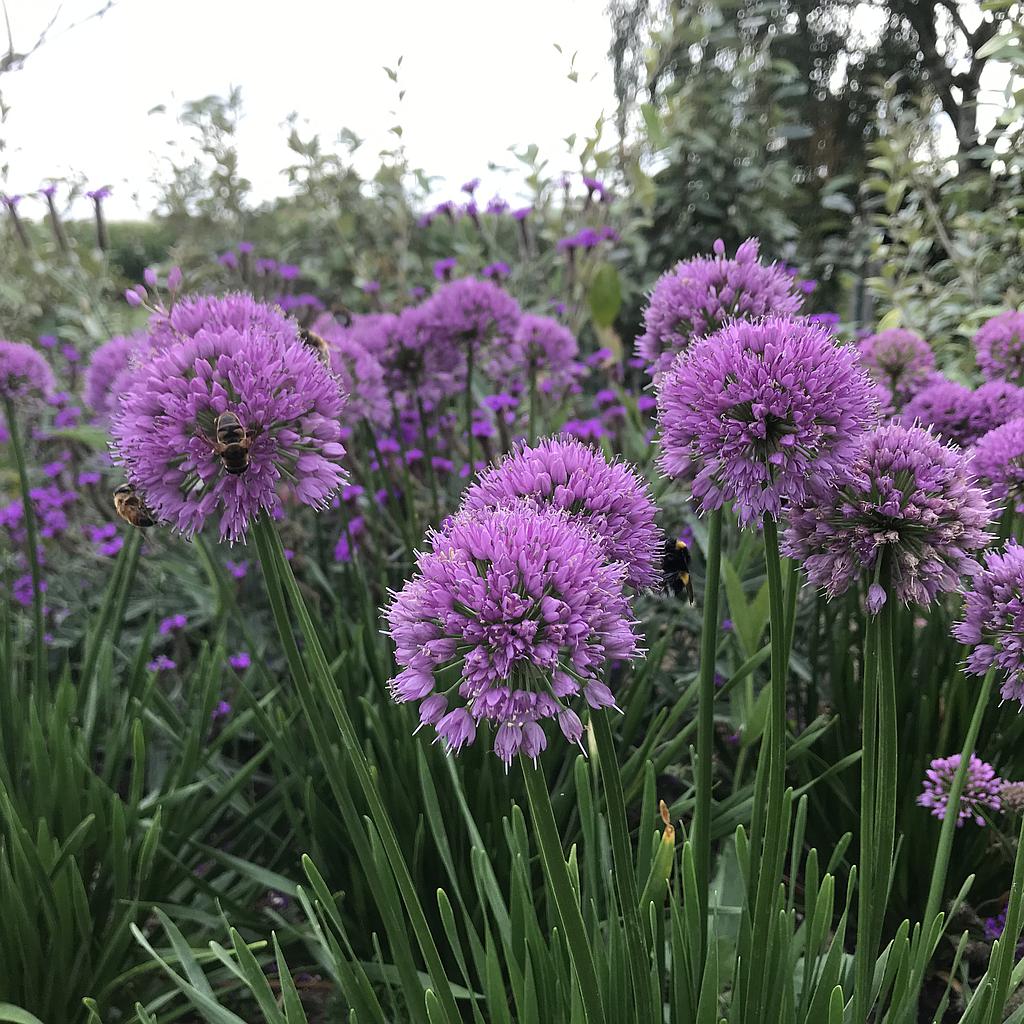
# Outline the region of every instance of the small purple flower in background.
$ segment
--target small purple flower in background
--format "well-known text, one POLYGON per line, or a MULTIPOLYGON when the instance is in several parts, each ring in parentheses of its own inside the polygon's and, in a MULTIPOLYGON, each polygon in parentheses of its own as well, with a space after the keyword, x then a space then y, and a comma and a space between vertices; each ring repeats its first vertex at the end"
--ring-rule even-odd
POLYGON ((250 655, 246 651, 241 651, 229 656, 229 663, 231 667, 237 671, 242 671, 250 667, 251 663, 250 655))
POLYGON ((268 258, 260 258, 255 261, 254 266, 255 272, 259 275, 267 275, 276 272, 278 268, 278 264, 276 260, 268 258))
MULTIPOLYGON (((12 595, 14 600, 23 607, 29 607, 33 604, 34 591, 32 578, 31 574, 24 574, 14 580, 12 587, 12 595)), ((40 580, 39 590, 41 594, 47 592, 48 586, 46 580, 40 580)))
POLYGON ((509 208, 508 202, 501 197, 496 195, 489 200, 486 207, 485 212, 492 215, 500 215, 506 213, 509 208))
POLYGON ((659 425, 662 438, 659 465, 668 476, 690 481, 692 495, 703 512, 719 508, 727 501, 735 503, 741 523, 747 525, 766 514, 778 519, 785 503, 802 501, 813 482, 828 486, 843 474, 859 447, 861 436, 876 420, 877 408, 873 385, 850 347, 838 346, 826 328, 783 317, 770 317, 755 323, 736 321, 692 347, 661 377, 658 389, 659 425))
POLYGON ((219 510, 221 538, 241 540, 255 516, 280 509, 277 484, 285 477, 299 502, 322 509, 347 478, 340 463, 344 454, 339 419, 345 402, 337 380, 287 325, 273 333, 255 322, 243 328, 218 327, 213 317, 193 335, 157 352, 131 376, 111 428, 117 457, 157 517, 188 536, 195 533, 219 510), (236 419, 246 441, 242 469, 228 466, 217 448, 218 421, 227 413, 236 419), (148 428, 156 421, 162 425, 158 432, 148 428))
POLYGON ((819 313, 813 314, 807 316, 809 322, 817 323, 827 327, 833 329, 839 326, 841 322, 841 318, 840 314, 833 312, 823 312, 819 313))
POLYGON ((336 562, 347 563, 351 561, 355 551, 358 546, 357 539, 365 531, 365 519, 361 516, 355 516, 349 521, 347 532, 343 531, 339 537, 334 550, 334 558, 336 562))
POLYGON ((607 201, 610 197, 610 192, 606 186, 597 179, 584 175, 582 179, 584 186, 588 189, 588 194, 591 198, 595 198, 600 202, 607 201))
POLYGON ((248 255, 254 251, 254 247, 253 243, 243 241, 238 243, 236 247, 239 254, 248 255))
POLYGON ((1016 512, 1024 512, 1024 416, 1012 420, 988 432, 977 441, 973 450, 972 470, 983 485, 987 488, 994 503, 1016 512))
POLYGON ((40 335, 38 339, 40 346, 48 350, 56 348, 60 341, 55 336, 49 335, 40 335))
POLYGON ((471 196, 473 195, 480 185, 480 178, 474 178, 461 185, 461 191, 471 196))
POLYGON ((628 661, 637 657, 637 636, 633 633, 631 609, 623 593, 626 565, 606 562, 602 547, 584 526, 553 508, 540 511, 518 505, 511 508, 466 510, 449 520, 443 531, 429 534, 430 549, 417 557, 417 573, 396 596, 385 612, 401 672, 388 684, 396 702, 419 701, 422 724, 429 724, 452 752, 473 741, 482 722, 494 725, 493 750, 508 768, 517 752, 535 759, 548 743, 541 721, 554 718, 569 742, 580 742, 583 727, 573 706, 614 707, 614 697, 602 680, 607 663, 616 659, 628 661), (442 693, 435 690, 450 668, 458 671, 458 680, 442 693))
POLYGON ((485 266, 482 270, 483 277, 495 280, 500 280, 508 277, 511 271, 509 265, 503 261, 498 261, 485 266))
POLYGON ((373 280, 369 280, 362 283, 360 287, 365 294, 374 295, 379 293, 381 289, 381 285, 379 281, 373 280))
POLYGON ((734 627, 733 621, 728 618, 721 620, 720 627, 722 631, 727 633, 733 631, 734 627))
POLYGON ((1006 311, 988 320, 973 337, 978 366, 987 380, 1005 380, 1024 387, 1024 311, 1006 311))
POLYGON ((649 364, 651 375, 657 378, 668 370, 677 354, 689 348, 697 338, 714 332, 733 317, 750 319, 768 314, 791 315, 799 312, 803 301, 790 276, 778 265, 764 265, 759 260, 759 241, 749 238, 738 249, 735 258, 726 259, 724 243, 716 242, 713 256, 696 258, 679 264, 659 279, 652 292, 644 317, 644 333, 637 339, 637 353, 649 364))
POLYGON ((901 328, 891 328, 867 336, 859 342, 857 347, 864 365, 875 380, 885 385, 899 404, 903 405, 924 387, 931 383, 936 375, 934 354, 926 341, 914 331, 901 328))
POLYGON ((86 191, 86 197, 98 203, 107 198, 111 195, 112 191, 109 186, 104 186, 100 188, 92 191, 86 191))
POLYGON ((235 252, 229 250, 223 253, 217 258, 217 262, 223 266, 233 270, 238 268, 239 264, 238 258, 235 252))
POLYGON ((211 712, 211 720, 215 723, 228 717, 232 712, 232 706, 227 700, 219 700, 211 712))
POLYGON ((512 212, 512 216, 516 221, 523 222, 528 218, 533 211, 533 206, 527 206, 516 209, 512 212))
POLYGON ((433 268, 433 275, 437 280, 446 281, 450 281, 453 272, 457 265, 457 260, 454 256, 435 261, 433 268))
POLYGON ((992 551, 986 554, 984 568, 973 578, 971 587, 965 595, 964 618, 953 627, 953 637, 972 648, 967 661, 967 672, 982 676, 992 667, 1002 675, 1001 694, 1004 700, 1017 700, 1024 709, 1024 547, 1012 541, 1001 551, 992 551))
POLYGON ((83 395, 87 405, 99 416, 104 419, 110 416, 113 406, 119 402, 134 364, 143 354, 146 335, 138 333, 127 336, 116 336, 100 346, 93 352, 84 376, 83 395))
POLYGON ((48 400, 55 391, 55 382, 52 371, 43 357, 29 345, 22 343, 0 340, 0 403, 6 400, 16 403, 19 409, 28 404, 33 404, 39 400, 48 400))
POLYGON ((187 617, 183 614, 179 613, 164 619, 159 623, 158 632, 161 636, 167 636, 186 628, 188 622, 187 617))
POLYGON ((232 577, 237 580, 241 580, 247 575, 248 569, 248 561, 244 560, 236 562, 229 559, 225 561, 225 566, 232 577))
POLYGON ((0 196, 0 200, 9 210, 14 211, 20 203, 24 197, 19 194, 12 195, 4 194, 0 196))
POLYGON ((147 670, 153 672, 172 671, 177 667, 176 663, 170 658, 164 655, 159 655, 147 664, 147 670))
POLYGON ((283 280, 287 281, 292 280, 296 280, 300 275, 301 269, 298 265, 281 263, 277 267, 278 276, 283 280))
MULTIPOLYGON (((783 544, 783 553, 802 562, 809 581, 834 599, 863 577, 872 580, 882 555, 888 557, 895 597, 906 604, 929 605, 939 593, 957 590, 961 576, 974 574, 980 568, 972 555, 988 544, 990 512, 984 493, 975 485, 968 458, 955 448, 944 445, 926 430, 892 424, 875 430, 862 439, 839 485, 817 485, 791 513, 783 544)), ((886 596, 874 594, 871 603, 877 611, 886 596)))
POLYGON ((561 509, 596 535, 608 561, 625 564, 628 583, 635 587, 654 586, 658 581, 663 538, 654 521, 657 509, 645 480, 624 462, 609 462, 601 452, 574 439, 558 437, 542 440, 536 447, 520 446, 470 486, 463 497, 463 508, 475 511, 527 503, 534 509, 561 509))
MULTIPOLYGON (((1003 781, 996 776, 993 766, 981 760, 973 753, 970 758, 957 813, 957 828, 962 827, 965 821, 972 820, 979 826, 985 826, 984 810, 998 811, 1002 808, 999 793, 1003 781)), ((933 759, 926 772, 922 792, 917 798, 918 805, 929 808, 932 815, 943 821, 946 817, 950 792, 955 774, 960 765, 962 755, 956 754, 946 758, 933 759)))

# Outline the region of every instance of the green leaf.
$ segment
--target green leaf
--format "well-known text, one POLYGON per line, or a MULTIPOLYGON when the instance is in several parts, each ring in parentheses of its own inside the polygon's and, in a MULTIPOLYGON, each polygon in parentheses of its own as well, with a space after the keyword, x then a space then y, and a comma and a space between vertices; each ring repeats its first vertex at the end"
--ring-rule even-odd
POLYGON ((611 326, 619 312, 622 304, 621 288, 618 273, 615 267, 608 263, 602 263, 595 272, 587 295, 592 317, 597 325, 604 327, 611 326))
POLYGON ((39 1018, 27 1011, 11 1004, 5 1003, 0 1003, 0 1021, 10 1024, 44 1024, 39 1018))

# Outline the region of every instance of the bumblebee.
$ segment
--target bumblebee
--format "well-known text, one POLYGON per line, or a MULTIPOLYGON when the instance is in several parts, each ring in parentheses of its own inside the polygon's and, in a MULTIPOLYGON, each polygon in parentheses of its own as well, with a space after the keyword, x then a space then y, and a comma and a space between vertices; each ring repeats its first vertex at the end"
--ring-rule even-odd
POLYGON ((253 440, 252 432, 244 429, 237 415, 232 412, 224 412, 218 416, 214 423, 214 439, 212 443, 215 452, 220 458, 225 470, 232 475, 240 475, 246 472, 250 464, 250 450, 253 440))
POLYGON ((681 539, 667 540, 662 561, 665 588, 678 598, 685 594, 691 606, 695 601, 694 591, 690 571, 690 553, 686 542, 681 539))
POLYGON ((128 483, 123 483, 113 493, 113 498, 115 509, 118 515, 132 526, 143 529, 156 525, 156 518, 134 486, 128 483))
POLYGON ((322 337, 306 327, 299 327, 299 336, 303 343, 311 349, 318 358, 326 367, 330 368, 330 355, 327 343, 322 337))

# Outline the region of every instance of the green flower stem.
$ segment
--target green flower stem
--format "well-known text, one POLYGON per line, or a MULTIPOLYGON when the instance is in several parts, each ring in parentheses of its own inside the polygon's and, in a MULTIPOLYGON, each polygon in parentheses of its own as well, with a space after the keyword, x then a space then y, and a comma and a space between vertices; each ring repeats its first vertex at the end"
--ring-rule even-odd
POLYGON ((633 863, 623 788, 607 710, 597 710, 590 715, 597 747, 599 765, 607 802, 608 824, 613 856, 615 886, 625 925, 630 973, 634 990, 637 1020, 654 1020, 648 983, 650 955, 641 920, 641 912, 633 863))
POLYGON ((1003 1020, 1013 967, 1016 960, 1016 949, 1024 922, 1024 848, 1024 819, 1022 819, 1015 856, 1010 892, 1004 927, 998 943, 998 949, 986 974, 986 978, 993 976, 994 996, 991 1001, 985 1024, 999 1024, 1003 1020))
POLYGON ((519 758, 545 876, 555 900, 558 917, 561 922, 575 970, 587 1024, 605 1024, 605 1015, 595 962, 587 932, 565 861, 545 779, 540 768, 528 765, 524 757, 519 758))
POLYGON ((697 758, 695 769, 696 802, 692 828, 692 838, 697 886, 696 895, 700 925, 700 940, 701 962, 695 966, 695 977, 702 977, 708 938, 708 903, 711 872, 711 836, 712 814, 711 807, 713 764, 715 687, 714 679, 720 621, 719 604, 723 511, 718 509, 709 514, 706 556, 706 570, 699 670, 697 758))
POLYGON ((433 461, 435 452, 432 440, 429 433, 423 401, 417 392, 416 400, 422 444, 427 467, 428 480, 431 492, 432 508, 435 523, 440 519, 440 503, 437 476, 433 461))
POLYGON ((474 470, 474 442, 472 430, 473 424, 473 382, 474 360, 474 345, 471 338, 467 345, 467 369, 465 395, 465 422, 467 450, 467 460, 469 471, 467 479, 472 479, 474 470))
POLYGON ((535 359, 531 359, 529 363, 529 398, 528 421, 528 441, 531 446, 536 443, 536 430, 537 392, 537 368, 535 359))
POLYGON ((38 555, 39 538, 35 514, 31 499, 27 468, 19 423, 13 401, 8 396, 4 401, 5 416, 18 475, 25 521, 27 540, 27 552, 33 588, 33 644, 34 676, 37 687, 41 688, 47 677, 45 660, 43 602, 40 565, 38 555))
MULTIPOLYGON (((340 733, 341 742, 368 805, 388 861, 392 869, 436 995, 450 1024, 459 1024, 461 1018, 448 980, 389 813, 376 784, 374 771, 361 747, 358 734, 339 693, 320 643, 318 631, 310 616, 282 547, 281 540, 268 516, 264 515, 255 524, 254 533, 276 623, 294 681, 299 688, 315 687, 318 695, 328 704, 340 733), (310 672, 309 676, 296 646, 284 602, 285 594, 291 604, 305 642, 310 672)), ((315 707, 306 694, 306 714, 315 733, 323 726, 318 721, 315 707)))
POLYGON ((961 760, 952 782, 947 803, 947 812, 942 822, 939 841, 933 868, 924 918, 924 935, 939 912, 946 880, 953 839, 956 829, 957 813, 949 813, 949 809, 958 808, 966 779, 969 759, 974 752, 996 673, 994 666, 985 674, 961 752, 961 760))

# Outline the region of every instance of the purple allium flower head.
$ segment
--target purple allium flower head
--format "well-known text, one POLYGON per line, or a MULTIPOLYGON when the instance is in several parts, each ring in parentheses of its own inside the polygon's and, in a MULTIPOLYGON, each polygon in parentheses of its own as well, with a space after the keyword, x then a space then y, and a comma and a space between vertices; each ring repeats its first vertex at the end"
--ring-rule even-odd
POLYGON ((385 382, 401 408, 414 402, 417 397, 428 406, 435 406, 464 386, 466 355, 456 339, 437 330, 425 305, 405 308, 397 317, 392 316, 383 337, 383 347, 377 355, 385 369, 385 382))
POLYGON ((316 321, 313 328, 328 344, 331 369, 341 382, 342 389, 349 396, 343 414, 343 423, 353 425, 364 419, 377 428, 387 429, 392 422, 393 410, 384 378, 384 370, 379 360, 358 341, 351 330, 342 326, 329 316, 323 316, 316 321))
MULTIPOLYGON (((1003 782, 996 775, 994 767, 972 754, 969 761, 957 812, 956 826, 961 828, 965 821, 972 820, 979 826, 986 825, 982 810, 1000 811, 1001 807, 999 792, 1003 782)), ((932 760, 923 781, 923 790, 917 798, 917 804, 930 809, 932 815, 943 821, 946 816, 950 793, 955 775, 961 763, 961 754, 955 754, 947 758, 937 758, 932 760)))
POLYGON ((298 326, 278 308, 256 300, 250 295, 243 293, 230 293, 222 297, 206 295, 188 297, 175 304, 170 313, 160 311, 151 316, 148 328, 151 348, 163 350, 185 339, 192 338, 203 330, 212 331, 229 328, 242 333, 252 329, 262 335, 274 337, 284 343, 298 341, 298 326))
POLYGON ((239 541, 256 515, 278 509, 277 483, 286 476, 298 500, 316 508, 325 507, 331 495, 345 480, 339 419, 344 401, 338 382, 309 347, 282 331, 271 333, 255 322, 246 328, 208 326, 151 357, 130 378, 111 429, 117 456, 157 517, 190 536, 219 510, 221 538, 239 541), (225 413, 234 414, 251 442, 244 471, 230 474, 216 448, 216 420, 225 413))
POLYGON ((1024 417, 1020 417, 992 430, 981 437, 974 446, 973 453, 972 470, 982 484, 988 488, 989 494, 995 503, 1017 512, 1024 512, 1024 417))
POLYGON ((466 352, 472 347, 475 359, 493 377, 501 379, 521 368, 521 352, 512 339, 521 314, 518 303, 500 286, 490 281, 462 278, 443 285, 422 306, 423 321, 433 344, 466 352))
POLYGON ((676 355, 690 347, 697 338, 715 331, 733 317, 748 319, 768 314, 789 315, 799 313, 803 301, 791 278, 777 265, 763 265, 759 259, 759 241, 749 239, 738 248, 735 258, 726 259, 724 246, 716 243, 715 255, 682 262, 659 279, 652 292, 644 317, 644 333, 637 339, 637 352, 650 366, 652 375, 656 377, 667 371, 676 355))
POLYGON ((864 365, 873 378, 887 387, 897 402, 902 405, 921 389, 931 383, 935 372, 934 354, 926 341, 914 331, 901 328, 891 328, 867 336, 859 342, 857 347, 864 365))
POLYGON ((49 199, 54 197, 57 191, 58 186, 56 183, 52 183, 39 189, 39 194, 49 199))
POLYGON ((108 186, 104 186, 100 188, 92 191, 86 191, 86 197, 98 203, 107 198, 111 195, 112 189, 108 186))
POLYGON ((488 201, 485 212, 492 215, 501 215, 508 211, 509 205, 507 201, 497 194, 488 201))
POLYGON ((630 660, 637 656, 637 641, 623 589, 627 566, 608 562, 594 535, 562 511, 517 506, 499 509, 466 510, 449 520, 443 531, 430 534, 430 550, 418 556, 418 572, 394 598, 386 613, 401 672, 389 684, 395 701, 422 701, 440 693, 455 706, 432 727, 452 751, 474 740, 481 721, 495 725, 493 748, 508 767, 518 751, 535 758, 548 742, 539 722, 555 718, 566 736, 577 742, 582 732, 574 706, 613 707, 615 698, 601 680, 607 663, 613 659, 630 660))
POLYGON ((917 392, 903 408, 901 419, 904 423, 933 429, 943 440, 967 446, 977 436, 971 423, 974 406, 973 392, 965 386, 937 375, 932 382, 917 392))
POLYGON ((482 276, 489 279, 500 280, 509 276, 511 270, 508 264, 503 261, 498 261, 489 264, 482 269, 482 276))
POLYGON ((978 364, 985 378, 989 380, 1001 379, 1024 387, 1024 311, 1006 311, 988 320, 975 335, 973 340, 978 364))
POLYGON ((1006 381, 994 380, 982 384, 973 394, 970 418, 971 442, 975 441, 997 427, 1017 418, 1024 417, 1024 388, 1006 381))
POLYGON ((464 494, 463 507, 474 510, 511 505, 524 500, 537 509, 552 507, 565 511, 597 536, 609 561, 625 563, 628 583, 635 587, 655 586, 664 538, 655 523, 657 509, 645 480, 625 462, 609 462, 601 451, 570 437, 546 438, 533 447, 521 445, 472 484, 464 494))
MULTIPOLYGON (((973 555, 989 541, 989 507, 984 494, 975 484, 968 457, 921 428, 892 424, 875 429, 863 439, 840 486, 814 486, 805 501, 792 510, 783 545, 784 553, 801 561, 811 583, 824 589, 830 599, 843 593, 860 578, 874 579, 880 559, 886 558, 896 598, 907 604, 929 605, 939 593, 957 589, 960 577, 979 571, 973 555)), ((884 600, 875 594, 872 606, 879 608, 884 600)))
POLYGON ((658 386, 659 425, 662 437, 661 468, 668 476, 689 479, 693 496, 703 511, 720 508, 725 501, 735 502, 741 523, 748 524, 766 513, 778 519, 785 502, 801 502, 813 481, 828 485, 841 475, 858 448, 862 433, 876 421, 877 409, 874 388, 851 348, 837 345, 827 328, 783 317, 769 317, 756 323, 735 321, 679 356, 658 386))
POLYGON ((234 251, 229 250, 223 253, 218 256, 218 263, 230 269, 237 269, 239 263, 237 255, 234 251))
POLYGON ((145 335, 138 333, 127 336, 115 336, 94 351, 84 376, 83 395, 87 405, 102 418, 107 418, 115 405, 119 402, 127 381, 134 368, 135 360, 144 351, 145 335))
POLYGON ((991 551, 986 555, 984 569, 975 576, 965 598, 964 618, 953 627, 953 635, 959 641, 971 647, 967 662, 967 672, 982 676, 991 668, 995 667, 1002 676, 1001 695, 1006 700, 1017 700, 1024 708, 1024 547, 1012 541, 1001 551, 991 551))
POLYGON ((474 178, 462 185, 460 190, 472 196, 480 185, 480 178, 474 178))
POLYGON ((530 216, 533 211, 533 206, 526 206, 524 207, 518 208, 512 211, 512 216, 516 221, 523 222, 530 216))
POLYGON ((18 404, 35 402, 40 399, 48 400, 55 390, 55 382, 52 371, 44 358, 31 346, 23 343, 0 340, 0 401, 7 399, 18 404))
MULTIPOLYGON (((542 386, 547 383, 546 391, 560 391, 570 386, 578 376, 578 344, 575 335, 566 327, 551 317, 525 313, 520 319, 513 335, 514 344, 523 355, 523 362, 533 367, 542 386)), ((521 367, 519 373, 521 380, 521 367)))

